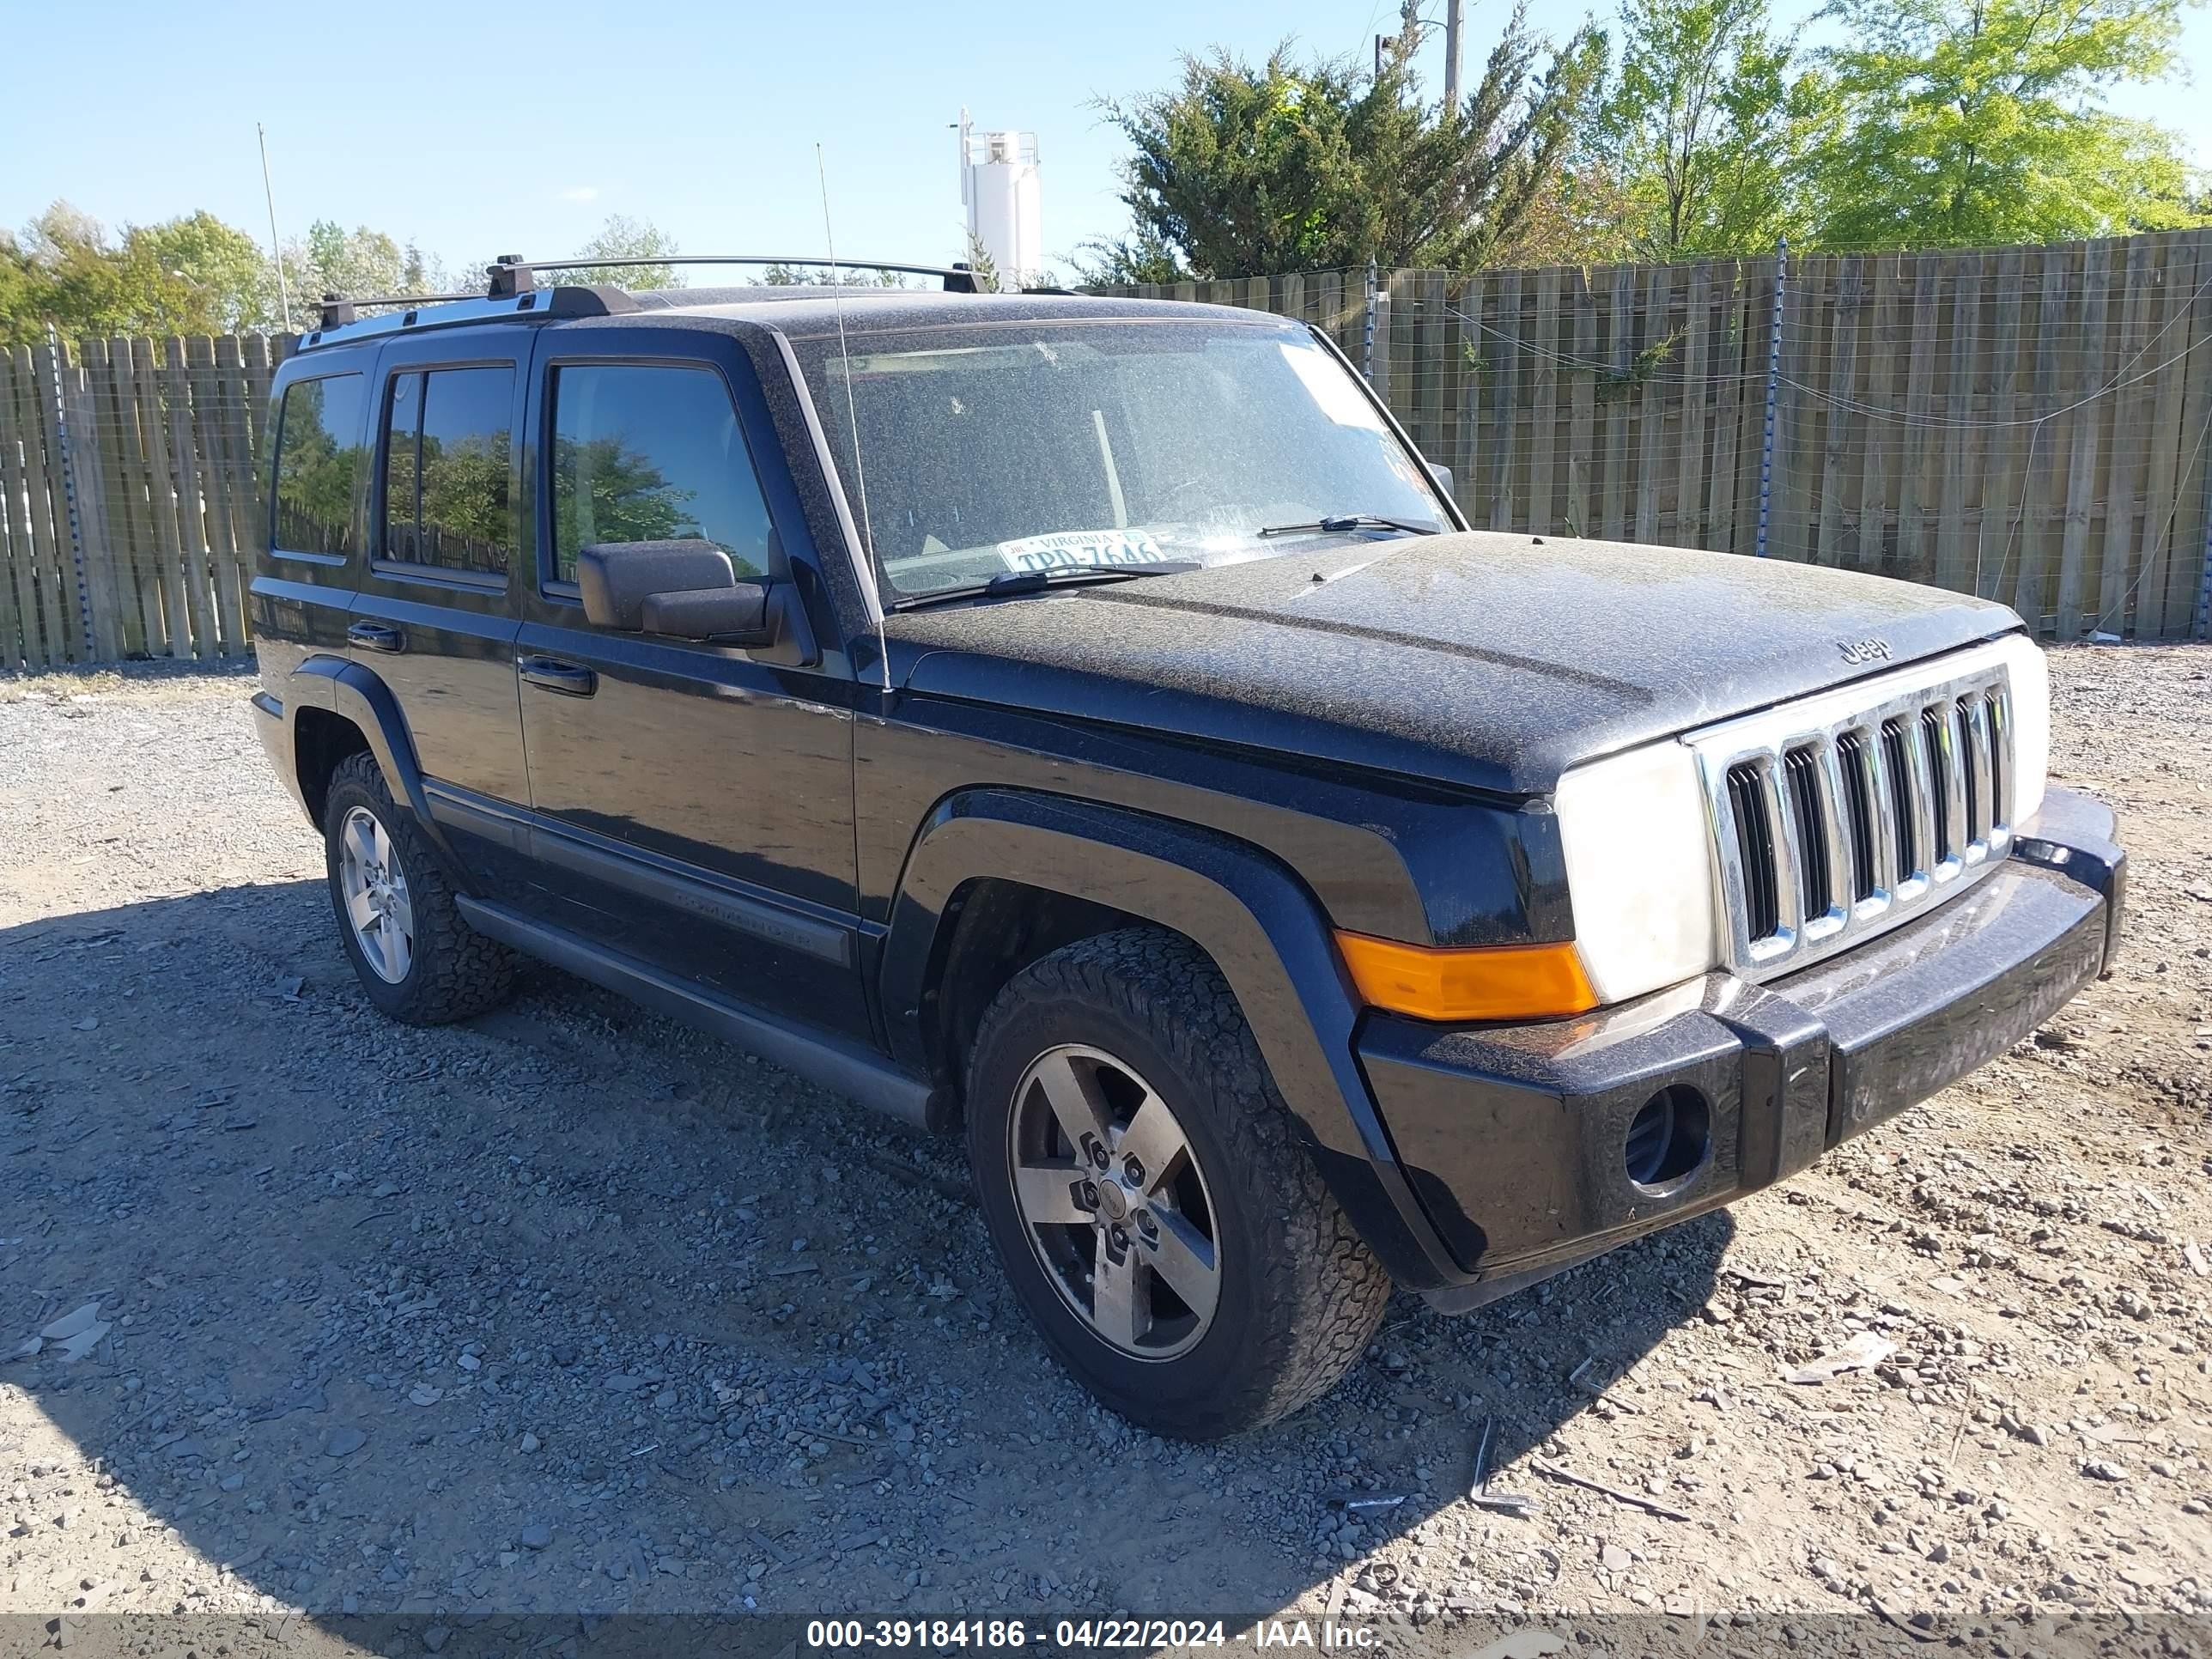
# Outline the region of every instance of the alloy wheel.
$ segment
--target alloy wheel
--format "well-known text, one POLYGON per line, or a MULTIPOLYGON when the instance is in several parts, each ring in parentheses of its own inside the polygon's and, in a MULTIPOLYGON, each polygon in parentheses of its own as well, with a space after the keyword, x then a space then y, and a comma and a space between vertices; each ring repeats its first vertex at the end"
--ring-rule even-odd
POLYGON ((348 920, 362 959, 380 979, 395 985, 406 978, 411 962, 414 922, 405 877, 389 833, 375 814, 358 805, 348 812, 340 828, 340 883, 348 920))
POLYGON ((1032 1251, 1063 1300, 1101 1339, 1124 1354, 1147 1360, 1172 1359, 1195 1346, 1210 1326, 1220 1296, 1221 1266, 1216 1213, 1190 1140, 1170 1105, 1132 1066, 1099 1048, 1060 1044, 1034 1060, 1019 1081, 1009 1123, 1008 1156, 1016 1206, 1032 1251))

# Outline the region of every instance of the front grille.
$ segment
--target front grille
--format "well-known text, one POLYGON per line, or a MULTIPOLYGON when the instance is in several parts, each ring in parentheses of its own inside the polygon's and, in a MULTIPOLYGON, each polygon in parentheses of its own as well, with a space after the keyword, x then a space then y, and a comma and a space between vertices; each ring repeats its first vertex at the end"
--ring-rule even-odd
POLYGON ((1994 664, 1965 672, 1938 662, 1692 735, 1711 798, 1730 967, 1759 978, 1785 971, 1875 934, 1961 890, 1995 866, 2009 845, 2010 726, 2004 668, 1994 664))

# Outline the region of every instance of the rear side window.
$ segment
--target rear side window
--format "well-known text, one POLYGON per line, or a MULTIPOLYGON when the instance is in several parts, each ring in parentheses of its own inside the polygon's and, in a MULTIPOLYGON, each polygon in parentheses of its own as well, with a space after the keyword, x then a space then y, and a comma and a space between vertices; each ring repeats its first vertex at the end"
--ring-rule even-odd
POLYGON ((682 538, 704 538, 725 549, 741 579, 769 574, 774 557, 770 518, 726 388, 718 374, 702 368, 603 364, 558 367, 554 374, 551 477, 555 576, 564 582, 575 580, 578 550, 585 545, 682 538))
POLYGON ((286 388, 279 414, 272 544, 288 551, 349 556, 356 550, 353 516, 356 490, 365 465, 362 443, 364 381, 358 373, 295 381, 286 388))
POLYGON ((386 438, 382 547, 385 558, 477 574, 505 575, 516 536, 511 485, 513 369, 502 367, 441 369, 400 374, 391 381, 386 412, 386 438))

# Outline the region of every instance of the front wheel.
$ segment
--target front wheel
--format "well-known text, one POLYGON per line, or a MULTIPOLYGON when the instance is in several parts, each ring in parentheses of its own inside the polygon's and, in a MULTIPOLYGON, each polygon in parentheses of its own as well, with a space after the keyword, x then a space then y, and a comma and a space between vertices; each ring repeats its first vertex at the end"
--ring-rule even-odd
POLYGON ((1007 984, 986 1013, 970 1059, 968 1142, 987 1226, 1018 1294, 1060 1361, 1104 1404, 1155 1432, 1206 1440, 1263 1425, 1292 1413, 1334 1386, 1370 1340, 1389 1297, 1390 1282, 1318 1177, 1231 993, 1212 963, 1187 941, 1162 931, 1133 929, 1081 941, 1035 963, 1007 984))
POLYGON ((333 775, 325 811, 327 875, 333 908, 347 955, 371 1001, 392 1018, 418 1025, 447 1023, 487 1011, 505 999, 511 986, 514 958, 505 947, 470 930, 459 914, 449 883, 413 816, 395 805, 374 758, 363 752, 342 761, 333 775))

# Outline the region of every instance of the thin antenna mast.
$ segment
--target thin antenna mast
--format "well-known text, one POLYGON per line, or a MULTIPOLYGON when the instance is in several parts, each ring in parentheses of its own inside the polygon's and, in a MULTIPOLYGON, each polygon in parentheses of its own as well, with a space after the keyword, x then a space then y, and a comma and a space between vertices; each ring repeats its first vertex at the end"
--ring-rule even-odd
MULTIPOLYGON (((872 580, 880 577, 873 550, 860 434, 859 430, 842 300, 842 272, 835 252, 823 148, 817 143, 817 173, 823 210, 826 248, 833 281, 833 306, 838 331, 840 364, 853 441, 856 486, 860 497, 860 531, 869 562, 872 580)), ((878 597, 877 632, 885 695, 891 691, 887 643, 882 617, 880 592, 878 597)))
POLYGON ((262 124, 257 122, 256 126, 264 181, 264 196, 267 205, 271 234, 271 250, 280 289, 280 303, 283 316, 284 326, 288 332, 292 329, 288 287, 278 234, 264 131, 262 124))

